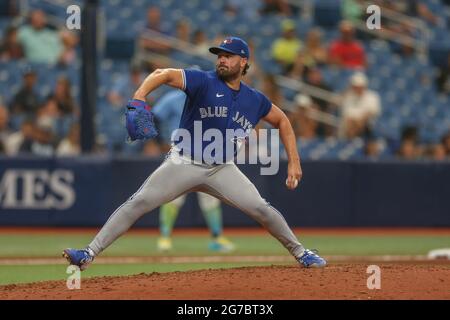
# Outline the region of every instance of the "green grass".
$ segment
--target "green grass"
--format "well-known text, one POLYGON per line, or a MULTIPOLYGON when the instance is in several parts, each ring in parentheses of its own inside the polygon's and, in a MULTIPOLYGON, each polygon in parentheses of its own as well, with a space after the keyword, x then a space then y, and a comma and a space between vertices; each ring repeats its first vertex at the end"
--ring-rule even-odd
MULTIPOLYGON (((320 235, 304 235, 298 234, 300 240, 306 247, 319 249, 322 255, 425 255, 429 250, 450 246, 450 235, 380 236, 360 236, 336 235, 330 236, 320 235)), ((68 247, 84 247, 91 241, 94 234, 63 234, 57 235, 46 234, 16 235, 0 235, 0 257, 6 258, 23 257, 55 257, 59 258, 62 250, 68 247)), ((162 255, 181 256, 202 256, 218 254, 207 250, 209 238, 204 235, 177 235, 173 238, 174 250, 168 254, 161 254, 156 249, 156 235, 135 234, 131 233, 120 238, 101 255, 104 256, 158 256, 162 255)), ((155 263, 153 264, 98 264, 82 273, 83 277, 114 275, 127 275, 139 273, 182 271, 188 270, 274 264, 272 263, 209 263, 183 264, 173 263, 169 264, 155 263)), ((36 266, 22 265, 12 266, 0 265, 0 284, 18 283, 62 279, 67 279, 66 265, 40 265, 36 266)), ((232 235, 228 237, 236 244, 237 250, 232 255, 288 255, 287 251, 273 238, 269 234, 232 235)))
MULTIPOLYGON (((429 250, 439 247, 450 247, 450 235, 398 236, 313 236, 309 235, 303 236, 299 234, 299 238, 306 247, 319 249, 321 254, 328 255, 380 255, 384 254, 409 255, 426 254, 429 250)), ((93 238, 88 235, 33 235, 0 235, 0 257, 52 257, 59 256, 62 250, 67 247, 78 248, 86 246, 93 238)), ((107 256, 156 256, 163 255, 156 250, 156 236, 151 235, 129 234, 120 238, 107 249, 102 255, 107 256)), ((285 255, 286 251, 275 239, 268 235, 232 236, 228 237, 237 245, 237 250, 232 254, 241 255, 285 255)), ((212 254, 207 249, 209 238, 205 236, 189 235, 191 236, 177 236, 173 237, 174 250, 164 255, 181 256, 202 256, 212 254)))

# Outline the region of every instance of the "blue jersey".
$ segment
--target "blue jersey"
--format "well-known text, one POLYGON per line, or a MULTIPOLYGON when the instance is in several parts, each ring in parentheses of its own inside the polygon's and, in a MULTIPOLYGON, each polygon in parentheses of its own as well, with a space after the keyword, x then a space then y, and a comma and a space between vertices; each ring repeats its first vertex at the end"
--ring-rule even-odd
POLYGON ((249 135, 250 131, 256 126, 260 119, 266 116, 270 111, 272 104, 268 98, 257 90, 252 88, 241 82, 239 90, 234 90, 218 77, 215 71, 183 70, 183 89, 187 96, 180 122, 179 128, 187 130, 190 134, 190 141, 183 141, 183 139, 174 139, 173 143, 186 155, 192 158, 206 160, 203 156, 205 149, 215 138, 208 141, 203 140, 200 148, 196 147, 194 141, 199 133, 198 126, 200 122, 202 136, 210 129, 215 129, 221 133, 223 138, 223 152, 222 163, 232 160, 239 149, 237 145, 232 155, 226 153, 226 143, 230 141, 227 130, 232 129, 237 133, 231 140, 236 141, 249 135), (193 126, 196 121, 197 129, 193 126))

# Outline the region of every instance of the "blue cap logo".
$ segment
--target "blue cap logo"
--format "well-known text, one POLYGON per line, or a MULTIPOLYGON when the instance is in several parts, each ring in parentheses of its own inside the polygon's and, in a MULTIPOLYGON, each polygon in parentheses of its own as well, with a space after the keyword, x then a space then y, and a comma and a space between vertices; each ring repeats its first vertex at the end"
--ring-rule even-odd
POLYGON ((218 53, 222 52, 226 52, 240 56, 248 59, 250 55, 248 46, 246 42, 240 38, 236 37, 227 37, 227 38, 223 40, 219 47, 212 47, 208 50, 212 53, 217 55, 218 53))

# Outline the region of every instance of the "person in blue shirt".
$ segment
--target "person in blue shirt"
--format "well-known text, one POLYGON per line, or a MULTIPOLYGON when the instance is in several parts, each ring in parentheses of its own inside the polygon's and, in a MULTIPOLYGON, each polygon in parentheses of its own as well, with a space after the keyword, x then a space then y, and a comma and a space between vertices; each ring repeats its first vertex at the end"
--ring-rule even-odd
MULTIPOLYGON (((158 123, 160 142, 164 145, 170 145, 172 134, 178 127, 183 110, 181 106, 185 105, 186 95, 182 90, 172 90, 163 95, 156 103, 152 110, 158 123)), ((230 240, 223 236, 222 210, 218 199, 202 192, 198 192, 197 195, 199 206, 210 230, 212 238, 208 246, 210 250, 222 252, 229 252, 234 250, 235 246, 230 240)), ((167 251, 171 250, 173 246, 171 236, 174 225, 180 210, 187 197, 183 195, 161 206, 159 212, 160 236, 157 242, 157 247, 159 251, 167 251)))
MULTIPOLYGON (((115 211, 89 245, 83 249, 65 249, 62 253, 69 263, 78 266, 83 270, 103 251, 125 232, 144 214, 186 193, 196 191, 207 193, 241 210, 259 223, 275 237, 303 267, 324 267, 327 262, 314 251, 307 249, 300 243, 286 222, 282 214, 261 196, 253 183, 241 172, 233 161, 236 153, 222 152, 229 146, 227 131, 233 129, 234 135, 230 140, 234 143, 246 137, 261 119, 278 129, 287 154, 288 162, 286 185, 288 189, 293 190, 298 186, 302 173, 294 132, 287 116, 262 93, 246 85, 242 80, 249 67, 248 60, 250 55, 247 43, 238 37, 226 37, 218 47, 213 47, 208 50, 217 56, 216 69, 212 71, 173 69, 157 69, 148 76, 134 94, 133 99, 143 102, 148 94, 164 84, 183 90, 187 96, 178 130, 180 134, 172 136, 173 146, 165 160, 145 181, 138 191, 115 211), (209 132, 222 133, 223 150, 217 147, 215 154, 207 152, 212 142, 204 137, 209 132), (198 135, 204 136, 198 144, 198 135)), ((220 135, 215 135, 214 145, 221 144, 220 135)))

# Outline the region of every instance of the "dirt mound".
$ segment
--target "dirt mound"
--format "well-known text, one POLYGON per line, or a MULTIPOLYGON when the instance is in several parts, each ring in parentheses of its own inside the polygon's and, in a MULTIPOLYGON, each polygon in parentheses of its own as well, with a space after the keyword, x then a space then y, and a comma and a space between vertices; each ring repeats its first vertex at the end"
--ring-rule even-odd
POLYGON ((244 300, 248 299, 265 300, 280 299, 284 300, 299 299, 450 299, 450 264, 446 262, 438 263, 380 263, 381 277, 381 289, 367 289, 367 282, 369 275, 367 271, 368 263, 352 263, 332 264, 323 269, 303 269, 296 265, 288 266, 253 267, 183 272, 140 274, 131 276, 111 277, 101 277, 81 279, 81 290, 68 290, 65 280, 42 282, 19 285, 0 286, 0 299, 152 299, 164 300, 183 299, 193 300, 198 299, 225 299, 244 300))

